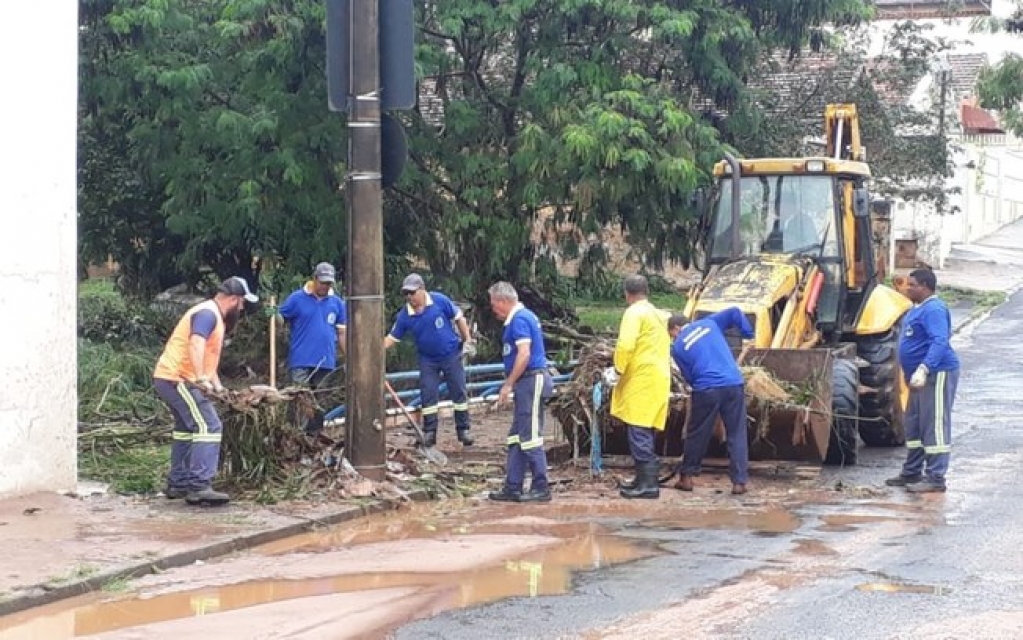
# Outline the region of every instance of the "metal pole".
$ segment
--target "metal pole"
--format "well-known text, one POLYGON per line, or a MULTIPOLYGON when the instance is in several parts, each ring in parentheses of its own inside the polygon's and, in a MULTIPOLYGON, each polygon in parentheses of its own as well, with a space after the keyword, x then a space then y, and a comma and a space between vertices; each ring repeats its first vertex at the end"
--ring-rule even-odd
POLYGON ((730 257, 734 259, 741 257, 741 179, 741 166, 737 158, 725 152, 724 157, 731 169, 730 185, 731 189, 731 205, 730 209, 731 227, 730 240, 731 244, 730 257))
POLYGON ((355 469, 368 479, 385 480, 384 379, 384 354, 381 336, 384 330, 383 305, 383 255, 379 62, 378 29, 379 25, 378 0, 351 0, 350 59, 349 172, 347 178, 347 189, 349 196, 349 219, 347 293, 349 309, 349 329, 347 333, 349 418, 346 422, 346 456, 355 469))

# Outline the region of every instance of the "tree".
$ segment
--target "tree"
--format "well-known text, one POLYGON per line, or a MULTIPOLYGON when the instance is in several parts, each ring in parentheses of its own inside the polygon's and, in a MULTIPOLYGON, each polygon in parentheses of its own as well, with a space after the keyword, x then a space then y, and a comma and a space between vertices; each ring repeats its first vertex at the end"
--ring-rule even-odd
MULTIPOLYGON (((411 165, 386 207, 387 262, 395 271, 420 258, 453 293, 479 297, 493 279, 505 278, 550 289, 555 279, 554 258, 585 246, 586 235, 609 224, 620 224, 647 265, 690 258, 694 223, 690 196, 726 148, 714 124, 701 117, 702 104, 729 106, 743 101, 745 81, 762 56, 825 42, 821 25, 856 23, 870 14, 862 0, 784 0, 767 4, 636 0, 443 0, 416 4, 420 43, 416 56, 426 95, 440 108, 432 113, 425 98, 417 111, 402 116, 410 133, 411 165)), ((303 272, 320 259, 342 262, 345 228, 341 197, 345 142, 343 120, 326 112, 324 70, 324 8, 321 0, 209 0, 170 4, 164 0, 80 0, 83 19, 82 98, 82 247, 95 256, 106 251, 144 276, 147 268, 195 281, 204 269, 256 278, 266 256, 290 272, 303 272)))
POLYGON ((727 106, 742 98, 745 77, 760 56, 777 48, 795 52, 812 38, 816 28, 829 21, 854 22, 868 15, 862 3, 817 1, 731 6, 712 1, 511 0, 503 2, 449 0, 420 5, 418 20, 423 38, 418 59, 425 83, 436 102, 422 104, 409 120, 413 166, 398 192, 410 207, 424 256, 432 270, 463 292, 481 292, 483 284, 498 278, 525 281, 548 278, 555 253, 571 258, 586 236, 609 224, 620 224, 647 265, 655 266, 665 259, 688 261, 691 257, 693 213, 689 198, 697 185, 708 183, 710 168, 725 150, 717 130, 700 116, 699 100, 727 106), (534 224, 544 219, 543 233, 537 233, 534 224))
MULTIPOLYGON (((328 260, 344 266, 346 230, 345 202, 339 191, 343 180, 346 138, 343 118, 326 111, 324 6, 322 0, 216 0, 170 4, 164 0, 81 0, 82 42, 81 73, 80 198, 83 250, 92 259, 110 254, 131 274, 140 294, 182 280, 196 282, 207 269, 218 276, 241 275, 255 283, 267 258, 284 273, 307 273, 317 261, 328 260)), ((401 229, 388 234, 398 256, 408 248, 401 229)))
MULTIPOLYGON (((981 107, 998 110, 1005 126, 1017 136, 1023 137, 1023 56, 1014 53, 1007 55, 997 64, 982 71, 978 87, 981 107)), ((976 21, 973 25, 973 31, 996 33, 1002 31, 1023 36, 1023 2, 1017 1, 1014 13, 1006 18, 988 18, 976 21)))

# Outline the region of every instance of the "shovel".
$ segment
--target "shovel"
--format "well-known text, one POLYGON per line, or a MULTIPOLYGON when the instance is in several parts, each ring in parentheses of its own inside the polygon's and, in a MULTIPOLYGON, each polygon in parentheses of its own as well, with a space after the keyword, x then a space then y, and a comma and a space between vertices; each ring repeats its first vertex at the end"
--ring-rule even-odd
POLYGON ((385 380, 385 386, 402 413, 413 428, 417 435, 419 448, 425 457, 430 461, 440 466, 444 466, 448 463, 448 459, 446 455, 435 447, 424 447, 425 435, 400 398, 389 382, 385 380))

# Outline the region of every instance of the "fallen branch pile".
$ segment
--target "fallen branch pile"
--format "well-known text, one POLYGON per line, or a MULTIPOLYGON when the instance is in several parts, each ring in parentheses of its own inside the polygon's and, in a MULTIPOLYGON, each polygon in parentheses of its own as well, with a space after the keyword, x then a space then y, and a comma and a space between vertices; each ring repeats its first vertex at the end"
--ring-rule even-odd
MULTIPOLYGON (((600 383, 603 370, 612 365, 614 345, 611 340, 592 336, 585 342, 580 350, 573 380, 565 385, 550 405, 552 415, 559 421, 565 438, 582 452, 590 450, 591 428, 595 421, 600 425, 603 452, 608 453, 628 453, 627 434, 623 424, 610 416, 611 390, 603 387, 600 407, 594 407, 594 386, 600 383)), ((806 392, 778 379, 762 366, 742 366, 748 406, 755 407, 760 421, 766 423, 765 413, 772 407, 782 405, 788 408, 799 405, 807 396, 806 392)), ((667 423, 657 447, 661 455, 675 455, 681 443, 688 412, 689 389, 676 366, 672 362, 671 396, 667 423)), ((584 338, 581 334, 573 338, 584 338)))
MULTIPOLYGON (((627 435, 622 423, 610 415, 611 391, 603 388, 600 406, 595 409, 593 399, 594 385, 600 382, 602 372, 612 365, 614 343, 604 338, 593 338, 580 349, 573 379, 560 388, 559 393, 549 405, 552 415, 559 421, 565 438, 582 452, 590 449, 590 432, 595 418, 599 425, 604 451, 611 453, 627 453, 627 435)), ((685 421, 688 395, 681 373, 672 365, 671 398, 666 432, 680 431, 685 421)))

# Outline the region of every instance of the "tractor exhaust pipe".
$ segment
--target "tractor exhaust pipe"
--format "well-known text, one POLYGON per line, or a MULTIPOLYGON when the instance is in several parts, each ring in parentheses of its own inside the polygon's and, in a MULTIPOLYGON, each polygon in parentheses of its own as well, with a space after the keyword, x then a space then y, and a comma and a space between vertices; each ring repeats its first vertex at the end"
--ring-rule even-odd
POLYGON ((741 187, 741 166, 738 160, 731 154, 725 152, 724 157, 731 170, 731 223, 730 256, 733 260, 739 258, 741 254, 740 211, 741 187))

